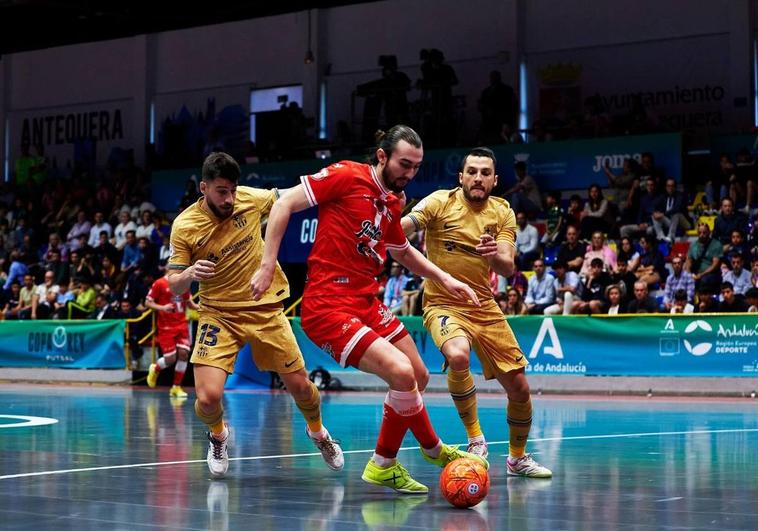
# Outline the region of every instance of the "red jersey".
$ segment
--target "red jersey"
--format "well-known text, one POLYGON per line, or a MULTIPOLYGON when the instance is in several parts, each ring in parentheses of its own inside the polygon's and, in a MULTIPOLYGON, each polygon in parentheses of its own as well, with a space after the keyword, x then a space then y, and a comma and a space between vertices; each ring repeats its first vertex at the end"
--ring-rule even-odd
POLYGON ((349 161, 342 161, 323 169, 317 174, 300 177, 310 206, 319 206, 316 237, 308 261, 308 273, 305 290, 307 296, 376 295, 378 287, 376 277, 382 272, 387 250, 403 250, 409 243, 401 227, 401 205, 398 197, 389 190, 375 173, 373 166, 349 161))
POLYGON ((155 281, 151 287, 146 299, 151 301, 159 305, 173 304, 173 309, 170 311, 157 311, 157 325, 159 329, 166 329, 180 327, 186 327, 186 307, 190 296, 188 291, 179 296, 173 294, 169 287, 168 281, 165 276, 155 281))

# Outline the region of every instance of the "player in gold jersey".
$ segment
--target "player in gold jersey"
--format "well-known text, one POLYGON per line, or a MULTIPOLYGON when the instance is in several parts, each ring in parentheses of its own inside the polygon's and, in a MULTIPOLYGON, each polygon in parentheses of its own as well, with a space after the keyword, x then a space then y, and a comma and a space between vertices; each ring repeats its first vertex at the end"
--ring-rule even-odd
POLYGON ((401 222, 406 234, 425 229, 428 258, 455 278, 471 286, 482 304, 477 308, 463 308, 437 283, 427 280, 424 295, 424 323, 449 365, 447 380, 449 390, 469 437, 468 451, 486 457, 489 451, 478 418, 475 384, 470 371, 470 351, 474 348, 481 362, 486 379, 497 378, 508 395, 507 418, 510 434, 507 466, 509 474, 532 477, 552 477, 551 471, 535 462, 525 451, 532 415, 529 386, 525 374, 526 359, 492 294, 489 282, 489 269, 507 277, 513 273, 516 229, 515 216, 507 201, 490 195, 497 182, 494 153, 489 148, 475 148, 464 158, 459 176, 460 187, 450 190, 440 190, 421 200, 401 222))
POLYGON ((254 360, 259 369, 278 373, 307 422, 306 432, 318 448, 329 467, 337 471, 345 465, 342 450, 321 422, 320 394, 305 372, 303 359, 291 328, 283 312, 282 300, 289 296, 289 284, 277 262, 271 288, 264 297, 254 301, 249 286, 250 279, 260 265, 262 254, 261 220, 268 214, 277 196, 277 190, 262 190, 238 185, 240 168, 233 158, 217 151, 208 156, 203 164, 200 190, 203 196, 179 215, 173 223, 171 237, 171 256, 168 263, 168 280, 172 293, 184 293, 193 281, 200 281, 200 305, 198 334, 192 354, 196 392, 195 413, 209 428, 207 461, 212 477, 223 477, 228 469, 227 445, 229 430, 223 416, 222 398, 227 375, 233 371, 238 351, 247 341, 251 344, 254 360))

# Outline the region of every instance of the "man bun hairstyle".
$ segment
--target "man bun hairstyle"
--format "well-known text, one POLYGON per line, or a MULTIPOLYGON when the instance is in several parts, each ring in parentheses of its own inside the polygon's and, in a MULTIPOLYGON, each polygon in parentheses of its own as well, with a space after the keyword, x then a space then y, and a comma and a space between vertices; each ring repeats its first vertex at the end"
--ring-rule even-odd
POLYGON ((375 151, 381 149, 385 152, 387 159, 391 158, 391 154, 399 142, 404 140, 412 146, 419 148, 423 147, 421 139, 417 132, 410 127, 405 125, 396 125, 387 131, 378 130, 375 134, 376 147, 369 158, 370 164, 377 165, 379 161, 375 151))

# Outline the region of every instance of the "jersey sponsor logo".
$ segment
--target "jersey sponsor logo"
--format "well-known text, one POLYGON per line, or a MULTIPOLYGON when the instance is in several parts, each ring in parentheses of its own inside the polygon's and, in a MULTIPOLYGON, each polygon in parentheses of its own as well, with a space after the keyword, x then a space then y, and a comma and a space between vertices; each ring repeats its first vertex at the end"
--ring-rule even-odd
POLYGON ((382 232, 380 227, 376 226, 369 220, 364 220, 361 224, 361 229, 355 233, 356 237, 360 238, 366 236, 374 240, 381 240, 382 232))

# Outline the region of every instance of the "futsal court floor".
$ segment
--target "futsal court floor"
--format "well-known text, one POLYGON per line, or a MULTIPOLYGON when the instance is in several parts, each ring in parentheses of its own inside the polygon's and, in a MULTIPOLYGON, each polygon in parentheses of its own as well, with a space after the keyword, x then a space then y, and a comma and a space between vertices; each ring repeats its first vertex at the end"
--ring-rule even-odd
MULTIPOLYGON (((165 389, 4 384, 0 388, 0 529, 81 529, 346 530, 350 529, 531 530, 681 529, 758 530, 758 399, 535 397, 533 425, 529 450, 555 473, 550 481, 506 476, 504 463, 507 443, 503 395, 480 395, 480 417, 490 445, 491 485, 487 499, 476 508, 463 510, 450 507, 436 488, 440 470, 424 462, 409 434, 399 457, 415 478, 431 487, 428 497, 403 496, 362 482, 359 475, 372 452, 382 412, 382 393, 353 393, 325 394, 323 404, 324 419, 333 436, 340 439, 346 454, 346 468, 338 473, 328 470, 304 433, 304 423, 288 395, 279 392, 237 391, 226 394, 225 406, 233 431, 230 469, 226 479, 210 481, 205 460, 207 443, 202 425, 194 418, 192 393, 186 402, 171 402, 165 389)), ((432 394, 425 396, 433 423, 445 442, 462 443, 466 435, 448 395, 432 394)))

